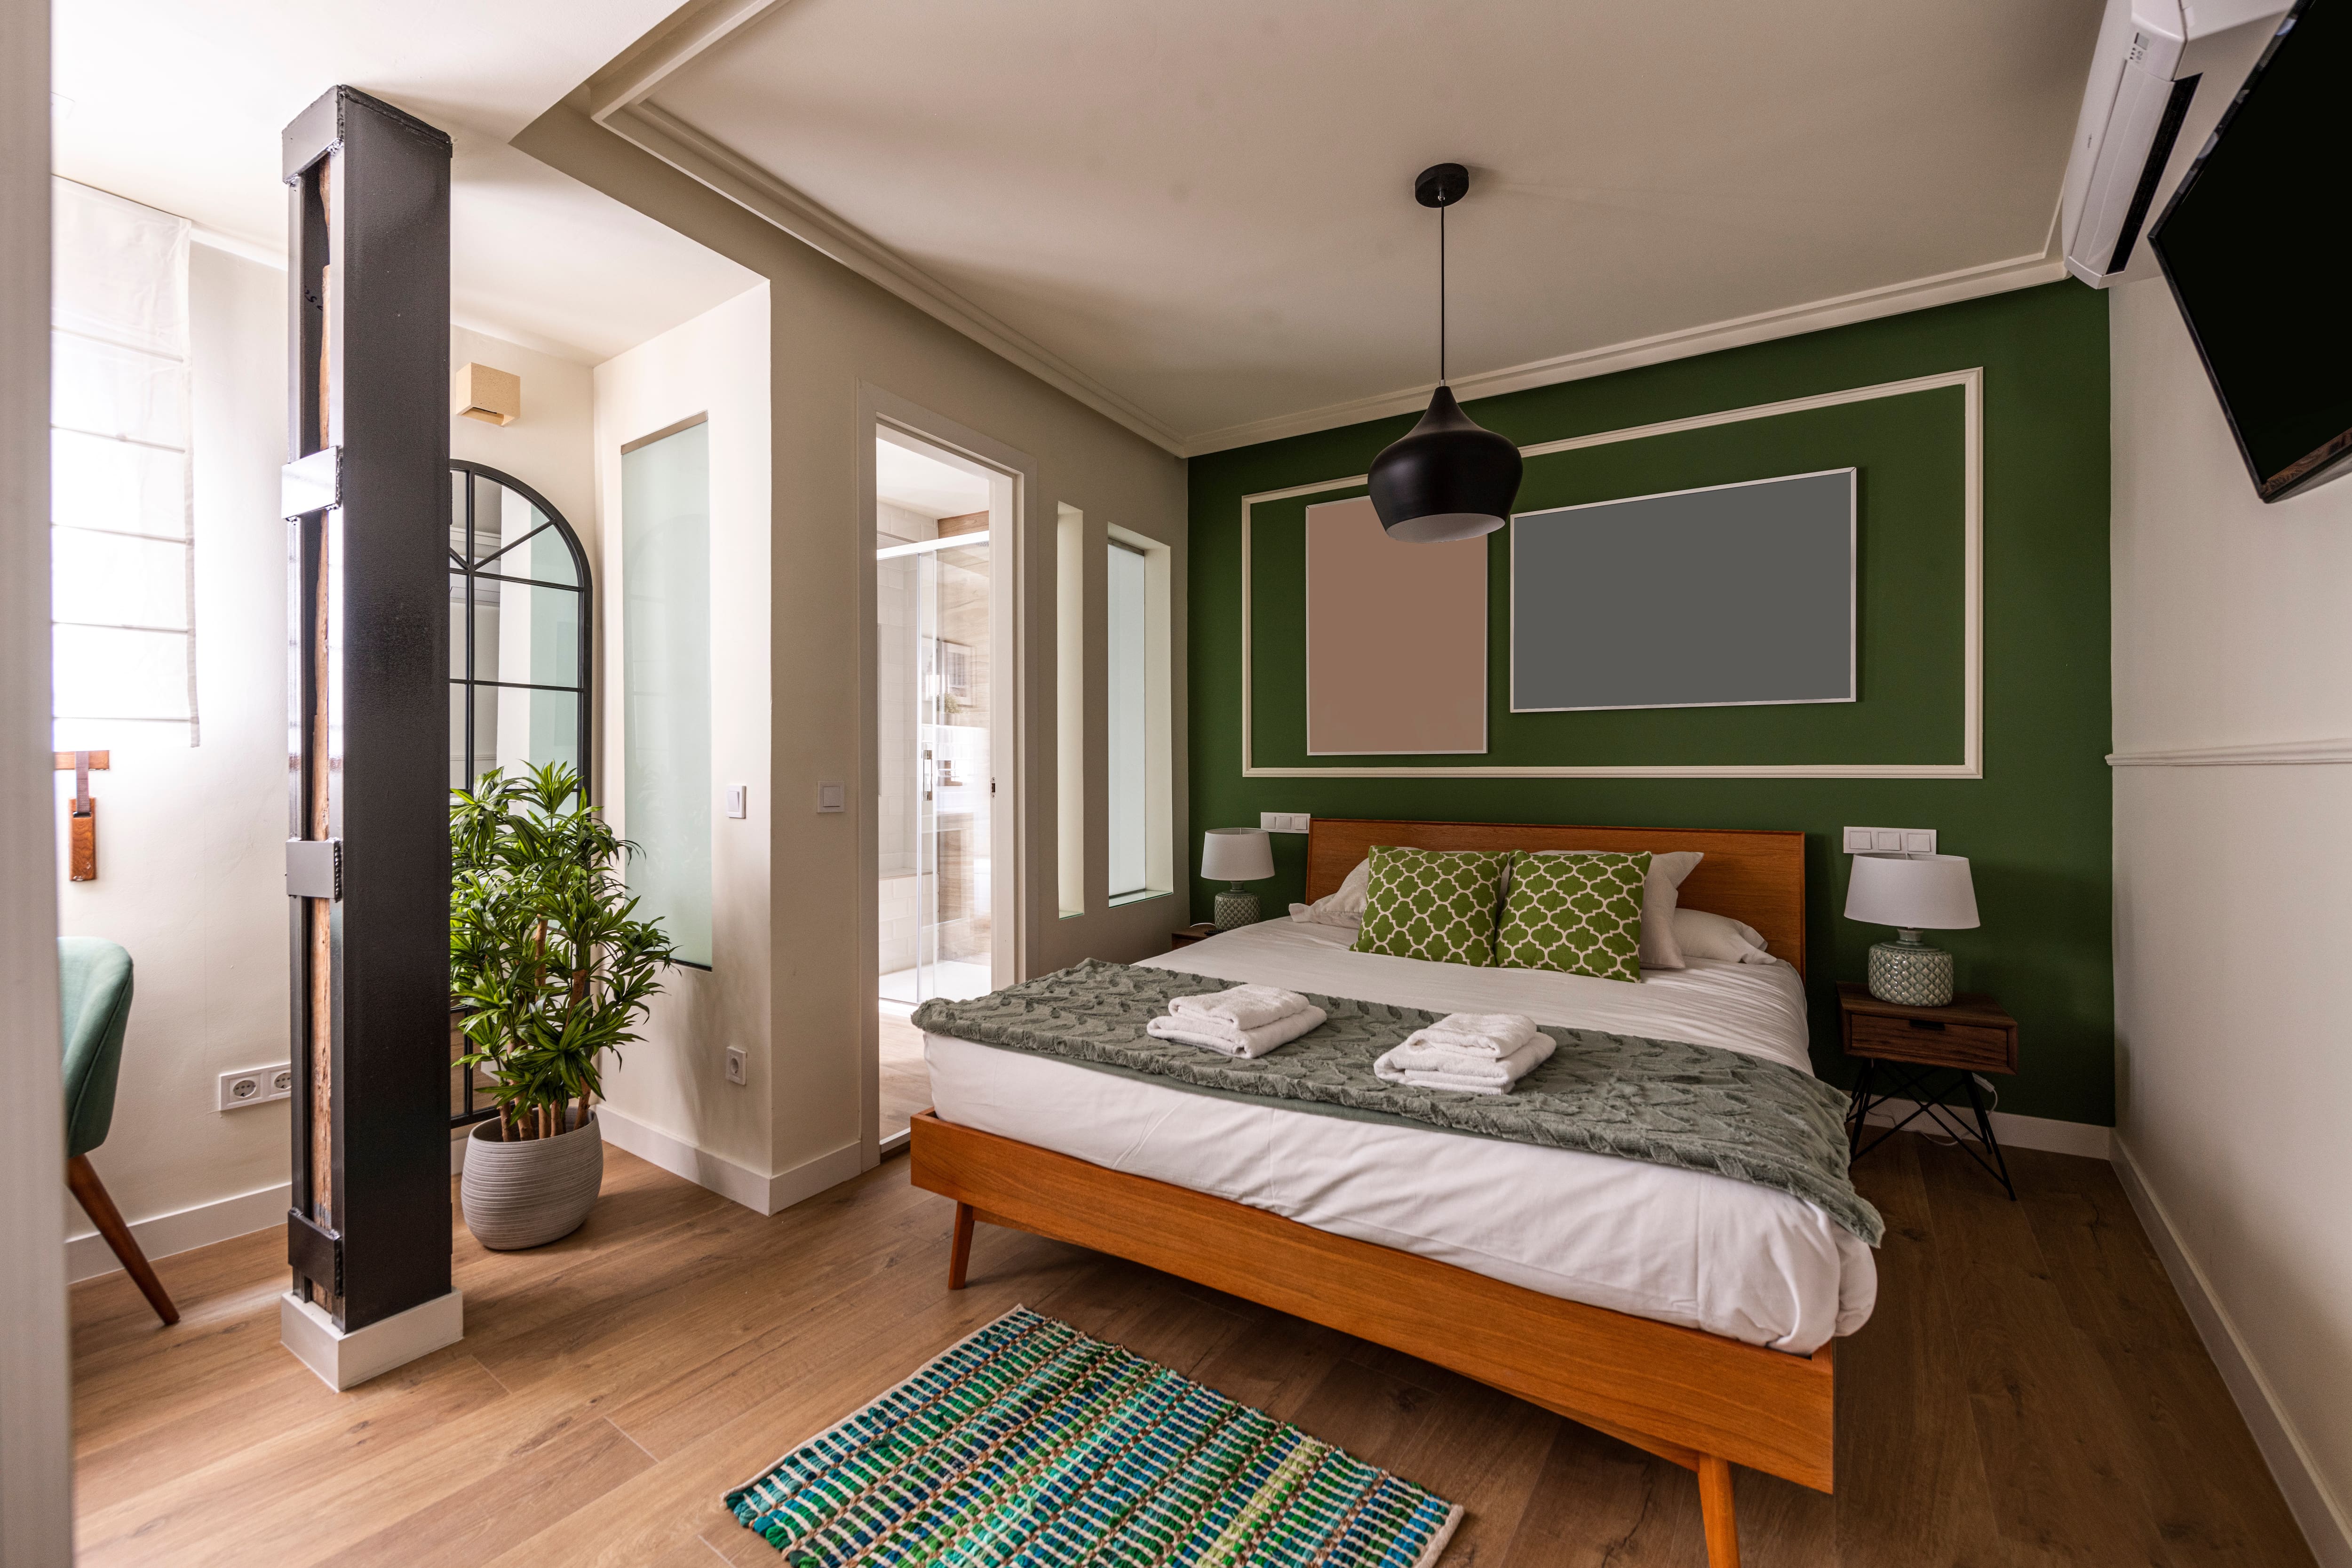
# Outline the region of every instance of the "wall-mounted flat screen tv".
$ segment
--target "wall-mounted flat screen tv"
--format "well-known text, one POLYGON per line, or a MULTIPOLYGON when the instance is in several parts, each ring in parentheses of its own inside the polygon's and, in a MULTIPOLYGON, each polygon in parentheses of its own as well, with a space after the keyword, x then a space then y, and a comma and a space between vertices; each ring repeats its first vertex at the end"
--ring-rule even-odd
POLYGON ((2343 254, 2344 175, 2352 143, 2352 2, 2304 0, 2292 11, 2151 232, 2151 241, 2263 500, 2274 501, 2352 470, 2352 279, 2343 254))

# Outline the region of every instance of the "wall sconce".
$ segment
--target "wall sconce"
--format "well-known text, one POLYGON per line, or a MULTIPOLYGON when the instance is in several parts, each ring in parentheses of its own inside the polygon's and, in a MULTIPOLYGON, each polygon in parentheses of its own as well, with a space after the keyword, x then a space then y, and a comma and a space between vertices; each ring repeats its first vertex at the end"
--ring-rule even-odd
POLYGON ((453 373, 452 414, 499 426, 510 425, 520 418, 521 408, 520 376, 470 361, 453 373))
POLYGON ((53 771, 73 771, 76 774, 76 793, 70 805, 68 861, 69 881, 92 881, 98 879, 96 803, 90 793, 89 774, 92 770, 110 771, 110 752, 105 751, 53 752, 53 771))

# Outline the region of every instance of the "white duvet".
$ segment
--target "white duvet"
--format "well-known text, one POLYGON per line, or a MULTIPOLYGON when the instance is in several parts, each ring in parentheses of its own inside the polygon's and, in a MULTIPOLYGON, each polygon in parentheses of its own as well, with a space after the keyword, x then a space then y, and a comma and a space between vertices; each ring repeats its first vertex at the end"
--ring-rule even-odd
MULTIPOLYGON (((1243 1202, 1331 1232, 1397 1247, 1554 1296, 1806 1353, 1867 1321, 1876 1290, 1872 1249, 1809 1203, 1780 1192, 1703 1173, 1419 1128, 1400 1128, 1189 1092, 1039 1057, 927 1035, 934 1106, 940 1117, 1118 1169, 1243 1202)), ((1526 970, 1474 968, 1348 952, 1351 929, 1276 921, 1217 936, 1148 962, 1169 970, 1439 1011, 1520 1012, 1542 1023, 1725 1047, 1809 1069, 1804 991, 1791 968, 1695 960, 1686 971, 1645 971, 1641 984, 1526 970)))

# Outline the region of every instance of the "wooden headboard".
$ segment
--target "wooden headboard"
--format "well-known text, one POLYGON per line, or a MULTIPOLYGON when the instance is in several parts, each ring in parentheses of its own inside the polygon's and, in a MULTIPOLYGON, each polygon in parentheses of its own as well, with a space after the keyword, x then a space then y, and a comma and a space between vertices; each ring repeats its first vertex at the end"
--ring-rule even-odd
POLYGON ((1317 818, 1310 823, 1306 891, 1308 901, 1331 894, 1374 845, 1444 850, 1528 850, 1701 851, 1706 857, 1681 887, 1678 904, 1741 920, 1765 936, 1769 952, 1805 972, 1804 835, 1801 832, 1719 829, 1666 829, 1317 818))

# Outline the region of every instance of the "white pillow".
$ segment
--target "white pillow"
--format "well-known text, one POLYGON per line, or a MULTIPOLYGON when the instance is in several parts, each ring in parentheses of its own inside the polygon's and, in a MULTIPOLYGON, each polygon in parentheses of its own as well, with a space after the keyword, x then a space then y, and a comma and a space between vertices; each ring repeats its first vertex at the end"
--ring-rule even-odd
POLYGON ((1368 900, 1370 865, 1369 858, 1360 861, 1343 880, 1339 889, 1310 905, 1295 903, 1288 906, 1293 921, 1360 928, 1368 900))
MULTIPOLYGON (((1703 858, 1703 852, 1654 852, 1643 890, 1639 960, 1642 968, 1680 970, 1687 967, 1674 922, 1678 888, 1703 858)), ((1596 853, 1591 851, 1533 851, 1534 855, 1569 855, 1596 853)))
POLYGON ((1677 909, 1673 915, 1674 930, 1681 950, 1686 956, 1756 964, 1777 963, 1782 962, 1767 952, 1762 934, 1743 922, 1711 912, 1688 909, 1677 909))

